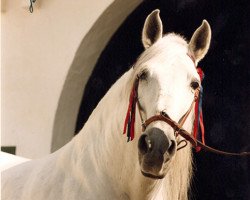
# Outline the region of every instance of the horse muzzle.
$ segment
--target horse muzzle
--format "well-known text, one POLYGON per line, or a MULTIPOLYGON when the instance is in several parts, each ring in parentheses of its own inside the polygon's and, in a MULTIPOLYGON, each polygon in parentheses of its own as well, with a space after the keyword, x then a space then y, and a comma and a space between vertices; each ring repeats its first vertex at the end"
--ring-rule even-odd
POLYGON ((140 137, 138 142, 139 158, 139 162, 141 166, 141 170, 143 175, 151 178, 163 178, 163 177, 165 166, 170 159, 172 158, 176 151, 176 142, 175 140, 171 140, 161 129, 157 128, 154 127, 147 130, 140 137))

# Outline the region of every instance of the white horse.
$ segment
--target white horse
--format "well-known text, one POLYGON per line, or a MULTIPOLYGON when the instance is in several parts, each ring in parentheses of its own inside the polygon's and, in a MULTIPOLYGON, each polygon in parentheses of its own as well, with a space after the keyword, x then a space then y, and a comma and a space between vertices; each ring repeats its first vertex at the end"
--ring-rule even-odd
MULTIPOLYGON (((204 57, 208 50, 211 37, 210 25, 204 20, 202 24, 194 33, 188 44, 183 37, 172 33, 163 36, 162 29, 162 24, 159 14, 159 10, 155 10, 146 19, 142 34, 142 40, 145 50, 131 69, 124 74, 111 88, 99 103, 78 135, 74 137, 72 141, 56 152, 44 158, 27 162, 7 170, 2 175, 2 199, 7 200, 16 200, 20 199, 29 200, 47 199, 51 200, 88 199, 92 200, 101 199, 130 199, 135 200, 158 199, 181 200, 186 199, 192 173, 192 160, 191 147, 190 145, 177 152, 177 143, 183 138, 179 136, 175 137, 173 129, 166 123, 162 121, 156 121, 147 126, 146 131, 142 134, 139 111, 135 116, 135 137, 133 141, 126 142, 126 137, 122 135, 125 118, 128 106, 131 89, 135 81, 139 76, 138 99, 142 119, 147 119, 163 111, 174 120, 178 122, 190 107, 194 97, 194 91, 201 83, 195 67, 197 63, 204 57), (188 55, 192 54, 193 61, 188 55)), ((184 125, 185 130, 192 131, 194 113, 192 110, 184 125)))

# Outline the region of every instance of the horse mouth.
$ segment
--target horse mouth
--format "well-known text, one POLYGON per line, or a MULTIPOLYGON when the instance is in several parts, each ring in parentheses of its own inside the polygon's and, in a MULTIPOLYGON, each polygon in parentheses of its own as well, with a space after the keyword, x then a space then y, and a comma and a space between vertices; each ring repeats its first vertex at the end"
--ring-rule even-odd
POLYGON ((141 173, 146 177, 153 179, 162 179, 166 176, 164 175, 156 175, 145 172, 141 170, 141 173))

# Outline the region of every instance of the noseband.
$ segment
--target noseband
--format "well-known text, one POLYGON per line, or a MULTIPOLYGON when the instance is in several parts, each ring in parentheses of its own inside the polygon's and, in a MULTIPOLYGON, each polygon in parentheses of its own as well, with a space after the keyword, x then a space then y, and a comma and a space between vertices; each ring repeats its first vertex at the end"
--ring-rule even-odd
MULTIPOLYGON (((178 142, 177 147, 178 145, 177 151, 187 146, 187 140, 193 145, 191 146, 197 147, 197 143, 195 138, 192 135, 188 134, 189 135, 182 134, 182 127, 192 110, 195 104, 198 99, 199 93, 199 89, 196 89, 194 93, 194 98, 189 108, 186 113, 182 116, 178 123, 177 123, 168 116, 166 112, 162 111, 161 112, 160 114, 153 116, 143 122, 142 117, 140 106, 138 106, 138 108, 140 116, 142 123, 142 131, 144 132, 149 124, 156 121, 162 121, 166 123, 172 127, 174 131, 175 137, 179 137, 177 136, 180 135, 185 139, 178 142), (180 146, 179 145, 182 143, 184 143, 184 145, 180 146)), ((139 104, 139 102, 137 99, 137 103, 139 104)))
MULTIPOLYGON (((138 95, 139 77, 137 77, 134 82, 132 90, 130 94, 129 104, 124 126, 123 134, 127 133, 128 141, 133 140, 134 138, 134 130, 136 106, 137 103, 139 114, 141 119, 142 125, 142 131, 144 132, 149 125, 153 122, 160 121, 162 121, 166 123, 173 128, 175 135, 177 138, 179 134, 181 136, 185 139, 179 141, 177 144, 178 148, 177 147, 177 151, 187 146, 187 141, 191 143, 192 147, 197 148, 195 149, 200 149, 200 148, 210 152, 223 155, 234 156, 250 156, 250 152, 243 152, 239 153, 229 152, 218 150, 209 146, 205 145, 204 140, 202 142, 200 141, 195 137, 184 129, 182 128, 186 120, 194 107, 194 106, 198 99, 199 98, 200 88, 197 88, 194 93, 194 98, 189 108, 186 113, 182 116, 178 123, 171 119, 164 111, 145 120, 143 120, 141 108, 140 103, 138 100, 138 95), (184 145, 180 146, 179 145, 184 142, 184 145)), ((189 56, 193 61, 194 61, 193 57, 189 56)))

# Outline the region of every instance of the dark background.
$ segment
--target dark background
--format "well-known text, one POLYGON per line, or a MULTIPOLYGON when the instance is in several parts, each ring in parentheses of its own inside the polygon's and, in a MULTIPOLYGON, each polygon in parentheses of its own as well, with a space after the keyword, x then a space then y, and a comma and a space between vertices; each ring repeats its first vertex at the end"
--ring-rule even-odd
MULTIPOLYGON (((76 127, 76 133, 80 130, 95 106, 110 87, 123 73, 129 69, 143 50, 141 42, 141 33, 145 18, 154 8, 159 8, 164 27, 164 33, 171 32, 176 32, 182 34, 189 40, 196 29, 201 23, 203 19, 207 19, 211 26, 212 32, 212 40, 210 49, 208 54, 199 64, 203 69, 205 73, 205 79, 203 83, 204 90, 203 107, 206 143, 222 150, 238 152, 241 151, 250 151, 250 113, 249 99, 250 93, 250 63, 250 2, 245 0, 153 0, 143 2, 126 20, 114 35, 102 53, 88 82, 83 96, 76 127)), ((194 161, 195 165, 193 182, 190 194, 190 199, 205 200, 250 200, 250 169, 250 158, 241 158, 216 155, 205 152, 199 153, 194 153, 194 161)))

